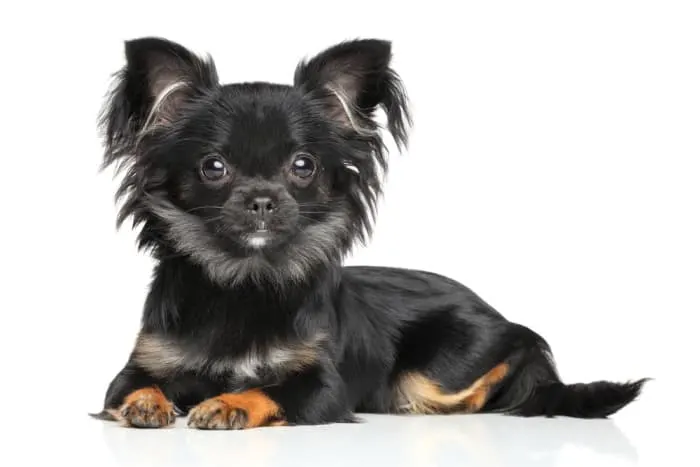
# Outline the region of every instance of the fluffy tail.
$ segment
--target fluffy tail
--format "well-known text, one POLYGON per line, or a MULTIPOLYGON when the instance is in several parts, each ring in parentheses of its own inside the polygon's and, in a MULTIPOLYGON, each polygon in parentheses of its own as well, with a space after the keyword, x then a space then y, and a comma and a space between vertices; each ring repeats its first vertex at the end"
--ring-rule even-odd
POLYGON ((601 381, 586 384, 582 383, 566 385, 560 382, 548 383, 534 388, 530 396, 514 411, 516 415, 527 416, 536 416, 543 415, 548 417, 559 416, 566 416, 580 418, 604 418, 616 412, 636 399, 639 395, 643 386, 649 380, 645 379, 624 383, 601 381))
POLYGON ((579 418, 606 418, 637 399, 644 385, 651 378, 644 378, 636 381, 624 382, 599 381, 588 383, 566 384, 561 381, 549 346, 543 338, 530 329, 517 325, 511 328, 508 338, 517 349, 507 361, 512 370, 484 407, 485 411, 505 413, 529 417, 534 416, 565 416, 579 418))

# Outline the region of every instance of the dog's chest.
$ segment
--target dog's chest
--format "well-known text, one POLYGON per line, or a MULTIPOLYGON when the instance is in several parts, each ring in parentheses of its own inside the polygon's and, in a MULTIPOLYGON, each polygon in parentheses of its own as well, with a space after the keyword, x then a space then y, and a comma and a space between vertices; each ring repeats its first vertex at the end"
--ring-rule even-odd
POLYGON ((152 334, 140 334, 133 352, 133 359, 136 364, 156 377, 171 377, 183 373, 194 373, 199 375, 240 381, 263 380, 272 377, 277 377, 300 370, 317 362, 324 336, 321 332, 306 339, 288 339, 262 345, 251 345, 246 350, 232 354, 214 354, 207 348, 164 336, 152 334))

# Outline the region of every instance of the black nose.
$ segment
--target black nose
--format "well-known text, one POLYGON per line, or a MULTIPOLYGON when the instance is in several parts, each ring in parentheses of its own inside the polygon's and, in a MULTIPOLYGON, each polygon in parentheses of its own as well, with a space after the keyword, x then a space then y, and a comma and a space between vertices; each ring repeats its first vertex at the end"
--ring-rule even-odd
POLYGON ((246 208, 252 213, 263 216, 268 214, 276 209, 276 204, 271 197, 264 196, 266 197, 256 197, 248 202, 246 208))

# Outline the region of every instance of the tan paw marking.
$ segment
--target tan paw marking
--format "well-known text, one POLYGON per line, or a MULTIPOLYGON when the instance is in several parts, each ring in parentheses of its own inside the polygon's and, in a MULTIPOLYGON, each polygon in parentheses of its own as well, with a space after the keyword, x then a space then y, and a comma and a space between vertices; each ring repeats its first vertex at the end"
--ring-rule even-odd
POLYGON ((202 429, 232 429, 236 430, 264 426, 280 426, 284 424, 280 416, 280 407, 260 390, 251 390, 240 393, 227 393, 204 401, 192 409, 189 414, 188 427, 202 429))
POLYGON ((112 414, 129 426, 141 428, 160 428, 174 423, 175 419, 175 414, 172 403, 167 399, 160 389, 156 388, 144 388, 135 391, 128 395, 120 408, 112 414))

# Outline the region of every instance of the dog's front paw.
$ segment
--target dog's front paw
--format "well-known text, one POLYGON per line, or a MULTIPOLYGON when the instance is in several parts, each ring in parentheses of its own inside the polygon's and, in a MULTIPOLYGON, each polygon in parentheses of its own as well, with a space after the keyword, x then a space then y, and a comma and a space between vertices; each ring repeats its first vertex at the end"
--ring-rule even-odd
POLYGON ((280 414, 281 410, 278 405, 259 390, 251 390, 236 394, 223 394, 217 397, 205 400, 191 410, 189 415, 188 426, 192 428, 203 429, 234 429, 234 430, 264 426, 279 426, 285 424, 280 414))
POLYGON ((222 400, 214 398, 205 401, 193 408, 189 415, 188 426, 193 428, 204 429, 240 429, 244 428, 247 420, 247 413, 242 409, 230 406, 222 400))
POLYGON ((119 419, 129 426, 141 428, 160 428, 174 423, 175 419, 175 414, 173 405, 158 388, 145 388, 134 391, 126 397, 124 402, 115 415, 119 419))

